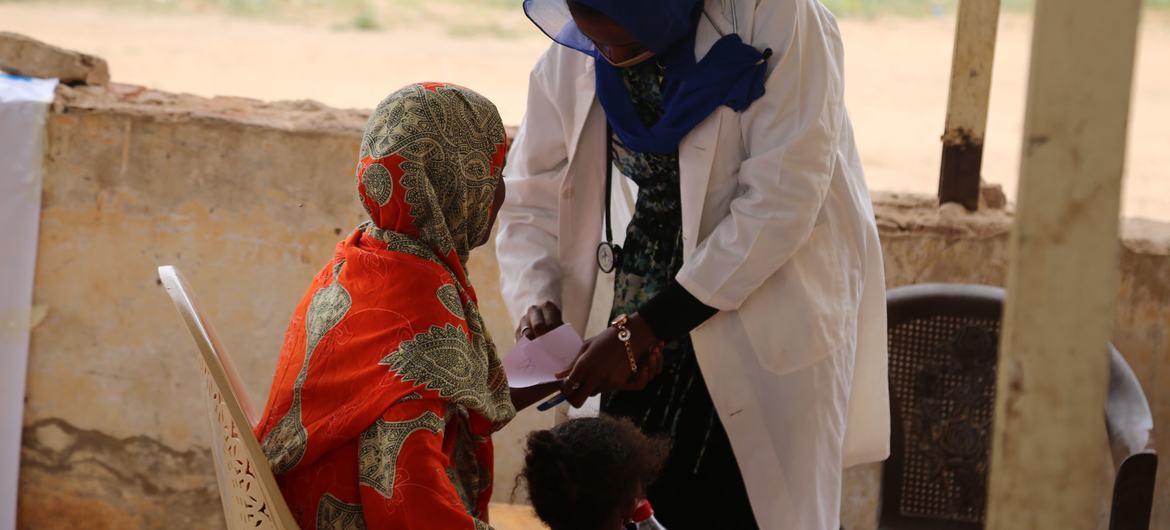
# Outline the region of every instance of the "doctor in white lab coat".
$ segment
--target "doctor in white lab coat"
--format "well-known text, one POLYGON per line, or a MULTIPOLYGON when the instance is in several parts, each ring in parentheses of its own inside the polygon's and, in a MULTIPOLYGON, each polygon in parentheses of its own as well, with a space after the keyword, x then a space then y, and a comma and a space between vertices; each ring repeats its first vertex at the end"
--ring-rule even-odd
MULTIPOLYGON (((577 3, 608 16, 621 30, 613 32, 590 21, 576 24, 563 0, 526 0, 527 15, 557 42, 537 62, 531 74, 526 116, 509 154, 505 174, 509 195, 499 215, 498 253, 504 297, 521 333, 534 337, 562 320, 583 331, 591 310, 606 207, 607 144, 611 140, 652 151, 669 142, 677 155, 680 186, 682 264, 673 280, 711 313, 686 333, 737 463, 756 523, 763 529, 838 529, 842 473, 845 466, 884 459, 890 449, 883 263, 873 210, 843 99, 843 49, 835 18, 816 0, 582 0, 577 3), (759 70, 745 69, 740 83, 721 83, 716 76, 696 77, 708 92, 687 99, 685 88, 663 97, 692 101, 738 90, 741 98, 727 97, 697 118, 667 110, 664 119, 672 127, 640 127, 621 122, 621 107, 597 88, 607 86, 599 69, 626 67, 647 60, 676 60, 667 42, 638 36, 670 34, 677 19, 691 22, 685 42, 697 65, 710 53, 720 53, 725 69, 757 52, 759 70), (702 14, 665 12, 650 19, 635 12, 650 4, 669 11, 697 3, 702 14)), ((664 338, 655 336, 654 327, 635 312, 590 340, 562 389, 577 406, 590 394, 614 391, 664 338)))

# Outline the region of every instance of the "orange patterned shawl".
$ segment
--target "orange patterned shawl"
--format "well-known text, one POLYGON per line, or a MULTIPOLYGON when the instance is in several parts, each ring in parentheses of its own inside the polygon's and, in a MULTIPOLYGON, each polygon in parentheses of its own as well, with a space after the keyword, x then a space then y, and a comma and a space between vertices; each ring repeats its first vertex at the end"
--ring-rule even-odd
POLYGON ((505 375, 477 307, 476 296, 466 274, 467 253, 490 238, 490 207, 504 162, 505 133, 495 107, 479 94, 451 84, 420 84, 404 88, 383 100, 371 117, 363 136, 357 178, 359 197, 372 218, 337 245, 335 257, 318 273, 296 310, 288 328, 265 411, 256 432, 298 523, 305 530, 486 528, 486 506, 491 493, 492 449, 489 435, 514 416, 505 375))

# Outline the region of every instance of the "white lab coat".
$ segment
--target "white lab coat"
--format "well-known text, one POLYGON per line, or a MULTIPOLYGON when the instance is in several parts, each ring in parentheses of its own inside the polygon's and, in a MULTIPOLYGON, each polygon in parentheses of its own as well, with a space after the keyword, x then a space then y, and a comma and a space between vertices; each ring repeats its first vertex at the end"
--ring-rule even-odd
MULTIPOLYGON (((708 0, 697 34, 696 53, 700 58, 721 35, 733 31, 757 49, 772 48, 765 94, 741 114, 722 106, 690 132, 679 145, 684 266, 675 278, 696 298, 721 311, 690 333, 700 368, 729 437, 761 528, 777 530, 838 529, 842 467, 885 459, 890 448, 884 281, 882 256, 871 203, 843 101, 843 50, 834 17, 817 0, 708 0)), ((497 250, 503 295, 516 320, 532 305, 551 300, 560 306, 566 321, 584 330, 591 308, 604 207, 605 119, 595 95, 592 58, 554 44, 540 59, 531 73, 527 112, 504 169, 509 194, 501 213, 497 250)))

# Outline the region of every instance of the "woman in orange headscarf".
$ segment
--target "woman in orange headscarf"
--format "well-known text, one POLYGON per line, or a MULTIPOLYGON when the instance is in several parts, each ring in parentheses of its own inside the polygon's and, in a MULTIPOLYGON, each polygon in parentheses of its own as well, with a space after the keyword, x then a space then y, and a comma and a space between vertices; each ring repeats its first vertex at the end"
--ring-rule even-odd
POLYGON ((342 530, 374 528, 486 529, 486 510, 492 483, 492 448, 490 436, 516 414, 505 375, 479 311, 466 268, 469 250, 486 243, 504 194, 501 174, 506 148, 505 132, 496 109, 487 99, 465 88, 441 84, 418 84, 399 90, 382 101, 368 122, 361 144, 357 175, 358 195, 372 218, 337 245, 334 258, 319 272, 297 308, 288 329, 263 417, 256 432, 301 529, 342 530))

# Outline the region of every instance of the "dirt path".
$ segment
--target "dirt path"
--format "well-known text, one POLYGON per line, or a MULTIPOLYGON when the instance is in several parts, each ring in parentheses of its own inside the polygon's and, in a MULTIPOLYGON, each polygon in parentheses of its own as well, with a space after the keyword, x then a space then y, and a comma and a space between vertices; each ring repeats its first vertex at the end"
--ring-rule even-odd
MULTIPOLYGON (((151 15, 42 4, 0 4, 0 30, 17 31, 57 44, 107 57, 116 81, 202 95, 235 95, 267 99, 314 99, 339 107, 370 108, 392 89, 415 80, 445 80, 474 87, 496 101, 506 122, 516 124, 522 119, 529 68, 547 43, 535 29, 521 37, 505 39, 476 35, 453 37, 435 24, 370 33, 268 23, 259 20, 196 15, 151 15)), ((841 22, 847 50, 847 99, 872 189, 932 193, 936 186, 939 154, 938 137, 942 130, 954 19, 946 18, 885 18, 874 20, 847 19, 841 22)), ((1170 17, 1152 13, 1144 21, 1135 86, 1124 206, 1126 215, 1170 220, 1170 66, 1170 17)), ((1009 14, 1001 23, 984 168, 985 179, 1003 184, 1010 197, 1014 196, 1023 114, 1030 26, 1028 18, 1009 14)))

